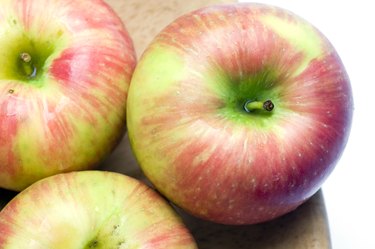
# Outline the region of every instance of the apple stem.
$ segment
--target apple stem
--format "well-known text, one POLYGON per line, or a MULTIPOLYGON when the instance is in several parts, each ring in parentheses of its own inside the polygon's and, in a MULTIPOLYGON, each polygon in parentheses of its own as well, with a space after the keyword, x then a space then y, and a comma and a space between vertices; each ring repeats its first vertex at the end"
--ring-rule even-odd
POLYGON ((264 110, 270 112, 274 109, 274 105, 272 101, 271 100, 261 101, 257 101, 249 100, 244 104, 244 108, 246 112, 252 112, 256 110, 264 110))
POLYGON ((33 63, 31 55, 28 53, 24 52, 20 54, 21 64, 22 64, 22 68, 24 72, 27 77, 32 78, 36 76, 36 72, 37 72, 36 68, 33 63))

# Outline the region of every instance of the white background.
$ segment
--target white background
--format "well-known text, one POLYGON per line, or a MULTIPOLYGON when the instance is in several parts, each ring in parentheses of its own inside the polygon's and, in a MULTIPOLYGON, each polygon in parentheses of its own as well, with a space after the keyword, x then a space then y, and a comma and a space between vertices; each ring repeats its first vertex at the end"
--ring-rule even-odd
POLYGON ((287 0, 258 0, 257 2, 275 5, 292 11, 310 22, 322 32, 333 43, 343 62, 350 77, 353 90, 355 109, 350 139, 342 157, 335 169, 323 186, 323 193, 325 198, 331 233, 332 245, 334 249, 375 249, 375 125, 375 8, 371 1, 335 1, 321 0, 309 1, 287 0))

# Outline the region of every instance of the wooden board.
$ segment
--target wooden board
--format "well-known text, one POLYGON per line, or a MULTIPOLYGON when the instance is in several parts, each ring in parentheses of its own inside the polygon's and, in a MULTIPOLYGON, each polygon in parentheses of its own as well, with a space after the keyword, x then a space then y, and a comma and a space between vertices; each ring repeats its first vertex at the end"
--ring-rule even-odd
POLYGON ((150 0, 106 0, 116 11, 121 17, 133 39, 137 55, 140 56, 146 47, 151 41, 157 33, 158 33, 167 25, 179 16, 183 14, 198 8, 201 7, 213 4, 217 4, 235 2, 232 0, 205 0, 201 1, 197 0, 150 0))
MULTIPOLYGON (((196 239, 200 249, 239 249, 243 248, 252 249, 327 249, 331 248, 328 223, 322 194, 320 190, 306 203, 294 211, 278 219, 262 224, 246 226, 231 226, 215 224, 192 217, 181 210, 177 209, 196 239)), ((182 14, 197 8, 210 4, 232 2, 229 0, 207 0, 203 1, 195 0, 184 1, 180 0, 154 0, 150 1, 132 0, 106 0, 121 17, 133 39, 138 57, 157 33, 169 23, 182 14)), ((119 172, 146 181, 130 149, 128 138, 126 134, 122 141, 108 159, 102 164, 101 169, 119 172)), ((16 193, 0 189, 0 210, 16 193)))

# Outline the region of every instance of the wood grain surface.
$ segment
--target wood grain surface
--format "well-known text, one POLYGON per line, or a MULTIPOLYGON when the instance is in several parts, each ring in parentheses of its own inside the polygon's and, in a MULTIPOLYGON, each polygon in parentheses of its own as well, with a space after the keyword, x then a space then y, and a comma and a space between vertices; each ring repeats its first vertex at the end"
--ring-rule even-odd
POLYGON ((116 11, 121 17, 125 25, 133 39, 137 55, 140 56, 146 47, 152 40, 157 33, 176 18, 195 9, 209 5, 216 4, 221 4, 235 2, 232 0, 206 0, 202 1, 196 0, 189 0, 185 1, 181 0, 145 0, 147 1, 139 0, 106 0, 116 11))
MULTIPOLYGON (((242 248, 253 249, 327 249, 331 248, 328 223, 322 192, 318 191, 311 199, 294 211, 280 218, 262 224, 246 226, 232 226, 215 224, 192 217, 181 210, 176 208, 196 239, 200 249, 238 249, 242 248)), ((172 0, 148 0, 144 1, 138 0, 106 0, 122 19, 133 39, 138 58, 144 50, 158 32, 177 17, 194 9, 216 3, 227 3, 232 1, 207 0, 203 1, 195 0, 184 1, 172 0)), ((126 134, 122 141, 112 154, 103 163, 100 169, 123 173, 147 182, 140 169, 131 151, 126 134)), ((0 210, 16 193, 0 189, 0 210)))

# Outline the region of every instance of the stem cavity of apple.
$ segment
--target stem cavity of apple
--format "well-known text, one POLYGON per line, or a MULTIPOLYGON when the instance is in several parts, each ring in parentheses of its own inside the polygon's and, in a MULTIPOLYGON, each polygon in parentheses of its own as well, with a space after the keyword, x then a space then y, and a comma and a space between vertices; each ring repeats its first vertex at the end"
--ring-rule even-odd
POLYGON ((37 69, 34 65, 32 61, 32 58, 30 54, 26 52, 22 52, 20 55, 21 63, 23 71, 28 78, 33 78, 35 77, 37 73, 37 69))
POLYGON ((244 106, 244 110, 249 113, 250 113, 257 110, 264 110, 270 112, 274 109, 274 105, 272 101, 271 100, 261 101, 259 101, 249 100, 245 102, 244 106))

